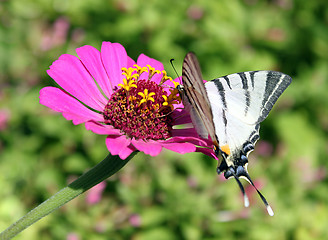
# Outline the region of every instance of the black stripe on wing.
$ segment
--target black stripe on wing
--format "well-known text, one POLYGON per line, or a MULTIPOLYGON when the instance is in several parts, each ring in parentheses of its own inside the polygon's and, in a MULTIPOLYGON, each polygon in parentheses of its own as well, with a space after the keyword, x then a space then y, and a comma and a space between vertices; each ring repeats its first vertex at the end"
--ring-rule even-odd
POLYGON ((230 83, 229 77, 227 76, 223 76, 223 77, 225 80, 230 89, 232 89, 230 83))
POLYGON ((260 124, 257 124, 255 127, 254 131, 250 134, 248 140, 243 144, 241 149, 239 153, 237 153, 237 158, 234 159, 234 165, 236 165, 240 164, 240 159, 239 159, 241 155, 246 155, 244 156, 248 157, 249 153, 253 151, 255 147, 256 142, 259 140, 260 136, 259 137, 259 132, 260 124))
POLYGON ((257 140, 259 140, 260 136, 259 135, 260 124, 258 124, 255 126, 255 130, 251 133, 249 138, 251 143, 254 145, 256 144, 257 140))
MULTIPOLYGON (((206 89, 205 89, 202 76, 200 66, 196 57, 192 52, 189 52, 185 57, 183 64, 182 74, 182 78, 183 84, 185 88, 192 88, 196 90, 207 99, 207 94, 206 89)), ((209 101, 207 100, 207 104, 209 104, 209 101)))
POLYGON ((216 81, 214 82, 216 87, 217 87, 221 100, 224 108, 227 108, 227 106, 225 94, 224 88, 221 82, 220 81, 216 81))
POLYGON ((258 123, 262 121, 267 117, 273 106, 277 100, 287 87, 288 87, 292 80, 293 79, 289 76, 280 72, 272 71, 268 71, 266 81, 266 85, 264 94, 262 102, 262 108, 260 116, 258 120, 258 123))
POLYGON ((253 71, 249 72, 251 80, 252 87, 253 89, 255 84, 254 79, 255 73, 259 72, 257 71, 253 71))
MULTIPOLYGON (((245 91, 245 98, 246 102, 245 109, 244 113, 246 117, 249 108, 250 106, 250 98, 251 98, 248 85, 248 80, 246 76, 245 72, 239 72, 241 73, 236 73, 240 76, 242 83, 242 87, 245 91)), ((254 88, 254 83, 253 85, 254 88)), ((251 82, 253 83, 255 82, 251 82)))
POLYGON ((246 90, 248 89, 247 76, 246 78, 245 72, 239 72, 241 73, 236 73, 240 76, 242 84, 242 88, 246 90))
POLYGON ((242 98, 240 99, 244 101, 240 103, 244 108, 243 112, 245 117, 247 115, 250 109, 254 106, 252 102, 257 101, 254 96, 258 97, 262 97, 262 100, 258 99, 260 106, 258 110, 258 117, 256 122, 259 123, 263 121, 268 115, 273 106, 284 90, 288 87, 291 82, 291 77, 285 74, 279 72, 273 71, 252 71, 248 72, 243 72, 229 75, 225 76, 212 80, 215 84, 220 95, 222 101, 225 107, 230 104, 227 104, 226 93, 227 92, 239 89, 239 90, 243 90, 244 99, 242 98), (260 92, 261 96, 258 95, 260 92))
POLYGON ((184 87, 184 92, 190 104, 195 111, 198 117, 201 121, 205 128, 207 132, 210 136, 214 144, 218 146, 218 141, 215 132, 215 130, 211 108, 203 80, 199 63, 194 53, 190 52, 185 56, 183 64, 182 75, 182 79, 184 87))

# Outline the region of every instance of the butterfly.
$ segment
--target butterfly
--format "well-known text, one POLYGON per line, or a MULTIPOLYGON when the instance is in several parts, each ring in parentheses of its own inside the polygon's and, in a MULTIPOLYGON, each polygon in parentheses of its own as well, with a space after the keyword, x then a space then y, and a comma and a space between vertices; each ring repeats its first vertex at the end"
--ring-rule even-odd
POLYGON ((236 73, 218 78, 204 83, 199 63, 195 54, 190 52, 184 57, 182 72, 182 85, 178 85, 177 88, 181 97, 185 110, 189 112, 193 124, 199 136, 203 138, 209 139, 213 142, 214 152, 219 160, 217 170, 217 174, 224 173, 225 179, 234 178, 237 182, 243 194, 245 207, 249 207, 249 200, 241 183, 239 178, 244 178, 254 187, 265 205, 268 213, 272 216, 275 214, 265 198, 256 187, 251 179, 247 170, 248 158, 249 153, 254 150, 255 144, 259 138, 259 132, 260 124, 268 115, 273 106, 279 97, 289 85, 292 80, 290 76, 276 71, 253 71, 236 73))

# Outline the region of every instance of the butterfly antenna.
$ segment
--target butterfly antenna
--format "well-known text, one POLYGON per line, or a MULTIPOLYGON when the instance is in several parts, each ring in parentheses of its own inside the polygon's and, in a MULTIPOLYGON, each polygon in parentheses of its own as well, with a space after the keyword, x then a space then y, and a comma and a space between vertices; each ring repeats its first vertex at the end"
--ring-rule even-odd
POLYGON ((250 177, 247 171, 246 171, 244 172, 243 173, 243 177, 245 177, 245 178, 254 188, 257 192, 264 204, 265 204, 266 208, 267 211, 270 216, 273 216, 274 214, 274 213, 271 207, 268 203, 266 199, 256 187, 250 177))
POLYGON ((177 79, 178 77, 180 81, 180 77, 173 63, 174 59, 172 59, 174 58, 170 59, 170 63, 174 71, 177 76, 177 79))
POLYGON ((244 205, 245 207, 249 207, 249 200, 244 189, 244 188, 239 179, 234 173, 233 175, 239 186, 243 195, 244 199, 244 205))

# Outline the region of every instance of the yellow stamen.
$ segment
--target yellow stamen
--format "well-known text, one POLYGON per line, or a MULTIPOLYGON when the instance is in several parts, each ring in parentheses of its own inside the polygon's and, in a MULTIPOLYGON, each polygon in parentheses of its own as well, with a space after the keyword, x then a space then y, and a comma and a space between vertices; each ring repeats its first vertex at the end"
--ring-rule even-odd
POLYGON ((129 96, 128 100, 131 101, 137 100, 136 99, 136 97, 134 96, 129 96))
POLYGON ((132 65, 136 68, 136 70, 139 75, 139 76, 144 72, 148 72, 148 68, 146 67, 140 67, 139 65, 135 64, 136 65, 132 65))
POLYGON ((161 71, 159 70, 155 70, 155 68, 154 68, 149 65, 147 65, 147 66, 149 70, 149 75, 148 80, 150 80, 157 72, 157 74, 161 74, 161 71))
POLYGON ((139 76, 139 74, 138 73, 134 73, 134 74, 132 73, 138 70, 135 68, 133 68, 129 67, 128 69, 124 67, 122 69, 122 74, 125 75, 127 80, 131 80, 132 79, 137 80, 139 76))
POLYGON ((181 102, 180 96, 178 95, 176 94, 178 94, 178 90, 176 89, 172 89, 169 91, 171 91, 170 95, 167 97, 166 95, 162 95, 162 96, 164 100, 163 104, 161 105, 166 106, 167 106, 171 108, 172 111, 174 108, 173 104, 177 104, 181 102))
POLYGON ((160 105, 158 104, 157 104, 153 105, 153 106, 156 112, 158 110, 160 105))
POLYGON ((153 102, 155 102, 155 100, 152 96, 156 94, 154 92, 148 93, 148 89, 144 89, 144 90, 143 94, 142 92, 139 92, 138 95, 140 95, 142 98, 140 102, 139 103, 139 107, 142 103, 146 103, 149 100, 153 102))
POLYGON ((130 90, 132 87, 137 88, 137 85, 135 84, 135 80, 131 79, 133 80, 126 81, 128 80, 124 78, 123 80, 123 84, 118 84, 118 86, 126 90, 126 91, 130 91, 130 90))
POLYGON ((168 80, 171 81, 172 81, 172 78, 167 76, 167 73, 164 69, 162 72, 163 75, 161 81, 159 85, 161 85, 168 80))
POLYGON ((171 78, 170 80, 174 85, 174 86, 176 89, 179 84, 180 86, 180 83, 172 80, 171 78))
POLYGON ((162 95, 162 96, 164 100, 163 104, 161 105, 166 106, 168 105, 168 97, 166 95, 162 95))
POLYGON ((130 80, 132 79, 136 79, 140 76, 139 75, 135 73, 136 74, 127 73, 123 72, 122 74, 126 76, 126 78, 130 80))

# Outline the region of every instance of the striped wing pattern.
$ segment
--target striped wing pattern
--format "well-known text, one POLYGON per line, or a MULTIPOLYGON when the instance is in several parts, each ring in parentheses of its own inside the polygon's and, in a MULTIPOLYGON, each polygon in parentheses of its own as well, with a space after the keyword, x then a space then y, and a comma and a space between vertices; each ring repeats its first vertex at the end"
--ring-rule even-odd
POLYGON ((184 59, 182 80, 183 84, 177 87, 182 98, 185 108, 190 114, 193 124, 196 129, 199 136, 206 138, 210 136, 214 144, 214 150, 216 154, 221 154, 222 158, 218 163, 217 172, 219 174, 223 172, 226 179, 233 177, 237 182, 243 194, 245 207, 249 206, 249 201, 243 186, 238 178, 243 177, 252 185, 259 195, 265 205, 270 217, 275 214, 265 198, 256 187, 250 177, 247 170, 248 155, 254 148, 255 143, 259 138, 259 132, 260 124, 268 115, 273 106, 279 97, 291 82, 291 78, 287 75, 279 72, 271 71, 257 71, 243 72, 229 75, 215 79, 204 84, 197 58, 193 53, 188 53, 184 59))
POLYGON ((256 142, 259 138, 259 132, 260 124, 268 115, 273 106, 279 97, 291 82, 291 78, 287 75, 279 72, 271 71, 252 71, 248 72, 237 73, 218 78, 208 82, 206 82, 205 86, 212 110, 214 125, 215 123, 215 133, 220 142, 220 146, 226 145, 230 147, 231 155, 227 162, 227 166, 236 165, 235 161, 242 155, 246 155, 253 150, 256 142))
POLYGON ((213 141, 216 146, 218 144, 216 139, 215 130, 212 113, 209 100, 207 94, 203 80, 199 64, 197 59, 195 55, 191 52, 186 55, 183 64, 182 77, 183 87, 183 91, 180 91, 185 108, 190 114, 193 123, 199 135, 204 138, 208 138, 209 135, 213 141))

